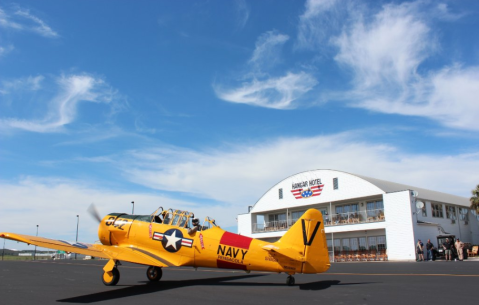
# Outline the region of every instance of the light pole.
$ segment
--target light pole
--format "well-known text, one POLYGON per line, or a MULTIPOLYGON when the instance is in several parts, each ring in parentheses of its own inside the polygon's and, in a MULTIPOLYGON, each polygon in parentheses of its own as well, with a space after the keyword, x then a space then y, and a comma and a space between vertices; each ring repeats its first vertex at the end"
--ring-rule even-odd
POLYGON ((134 201, 130 202, 132 203, 132 216, 134 213, 134 201))
MULTIPOLYGON (((76 238, 76 243, 78 243, 78 236, 79 220, 79 215, 75 215, 77 216, 77 223, 76 238)), ((77 258, 77 253, 75 253, 75 261, 77 258)))
MULTIPOLYGON (((34 257, 34 261, 36 258, 36 253, 37 247, 35 244, 34 257)), ((37 229, 36 234, 37 237, 38 235, 38 231, 39 225, 36 225, 37 229)))

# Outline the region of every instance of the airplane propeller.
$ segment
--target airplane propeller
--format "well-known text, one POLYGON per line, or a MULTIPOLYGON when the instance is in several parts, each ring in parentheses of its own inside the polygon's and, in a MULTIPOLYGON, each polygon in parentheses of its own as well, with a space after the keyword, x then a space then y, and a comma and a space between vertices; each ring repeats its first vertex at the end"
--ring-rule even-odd
POLYGON ((101 217, 96 208, 93 202, 88 208, 87 210, 91 217, 93 217, 99 224, 101 221, 101 217))

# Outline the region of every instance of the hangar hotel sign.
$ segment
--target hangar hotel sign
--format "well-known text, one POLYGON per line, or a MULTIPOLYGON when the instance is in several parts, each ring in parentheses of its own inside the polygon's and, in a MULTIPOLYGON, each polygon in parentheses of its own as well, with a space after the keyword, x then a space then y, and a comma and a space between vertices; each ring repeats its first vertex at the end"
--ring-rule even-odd
POLYGON ((319 196, 321 193, 324 186, 321 182, 321 179, 312 179, 312 180, 295 183, 292 184, 292 189, 291 191, 293 195, 296 199, 311 198, 309 197, 319 196))

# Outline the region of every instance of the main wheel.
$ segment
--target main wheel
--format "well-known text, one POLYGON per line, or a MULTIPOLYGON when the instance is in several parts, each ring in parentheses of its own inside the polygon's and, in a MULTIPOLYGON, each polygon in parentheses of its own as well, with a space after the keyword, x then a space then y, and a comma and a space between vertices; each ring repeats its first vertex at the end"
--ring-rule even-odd
POLYGON ((159 267, 154 266, 150 266, 147 270, 146 275, 147 273, 147 278, 151 281, 158 281, 161 279, 162 275, 162 269, 159 267))
POLYGON ((117 284, 120 278, 120 274, 118 269, 116 268, 117 267, 113 268, 111 272, 104 272, 102 276, 102 282, 107 286, 113 286, 117 284))
POLYGON ((287 277, 286 284, 289 286, 294 286, 295 284, 295 279, 294 277, 290 275, 290 276, 287 277))

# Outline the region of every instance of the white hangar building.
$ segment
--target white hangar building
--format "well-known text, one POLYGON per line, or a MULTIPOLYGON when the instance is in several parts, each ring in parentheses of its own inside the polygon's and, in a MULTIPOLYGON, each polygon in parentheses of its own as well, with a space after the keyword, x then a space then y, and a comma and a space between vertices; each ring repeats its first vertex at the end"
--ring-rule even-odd
POLYGON ((273 242, 279 239, 308 208, 315 208, 322 212, 331 260, 340 256, 353 255, 372 256, 381 260, 386 254, 389 260, 416 260, 415 244, 419 238, 425 243, 429 238, 437 248, 437 235, 452 234, 463 241, 479 244, 479 216, 469 209, 470 203, 468 198, 453 195, 334 170, 313 170, 294 175, 285 179, 274 186, 259 199, 254 206, 249 207, 249 213, 238 215, 238 234, 273 242))

